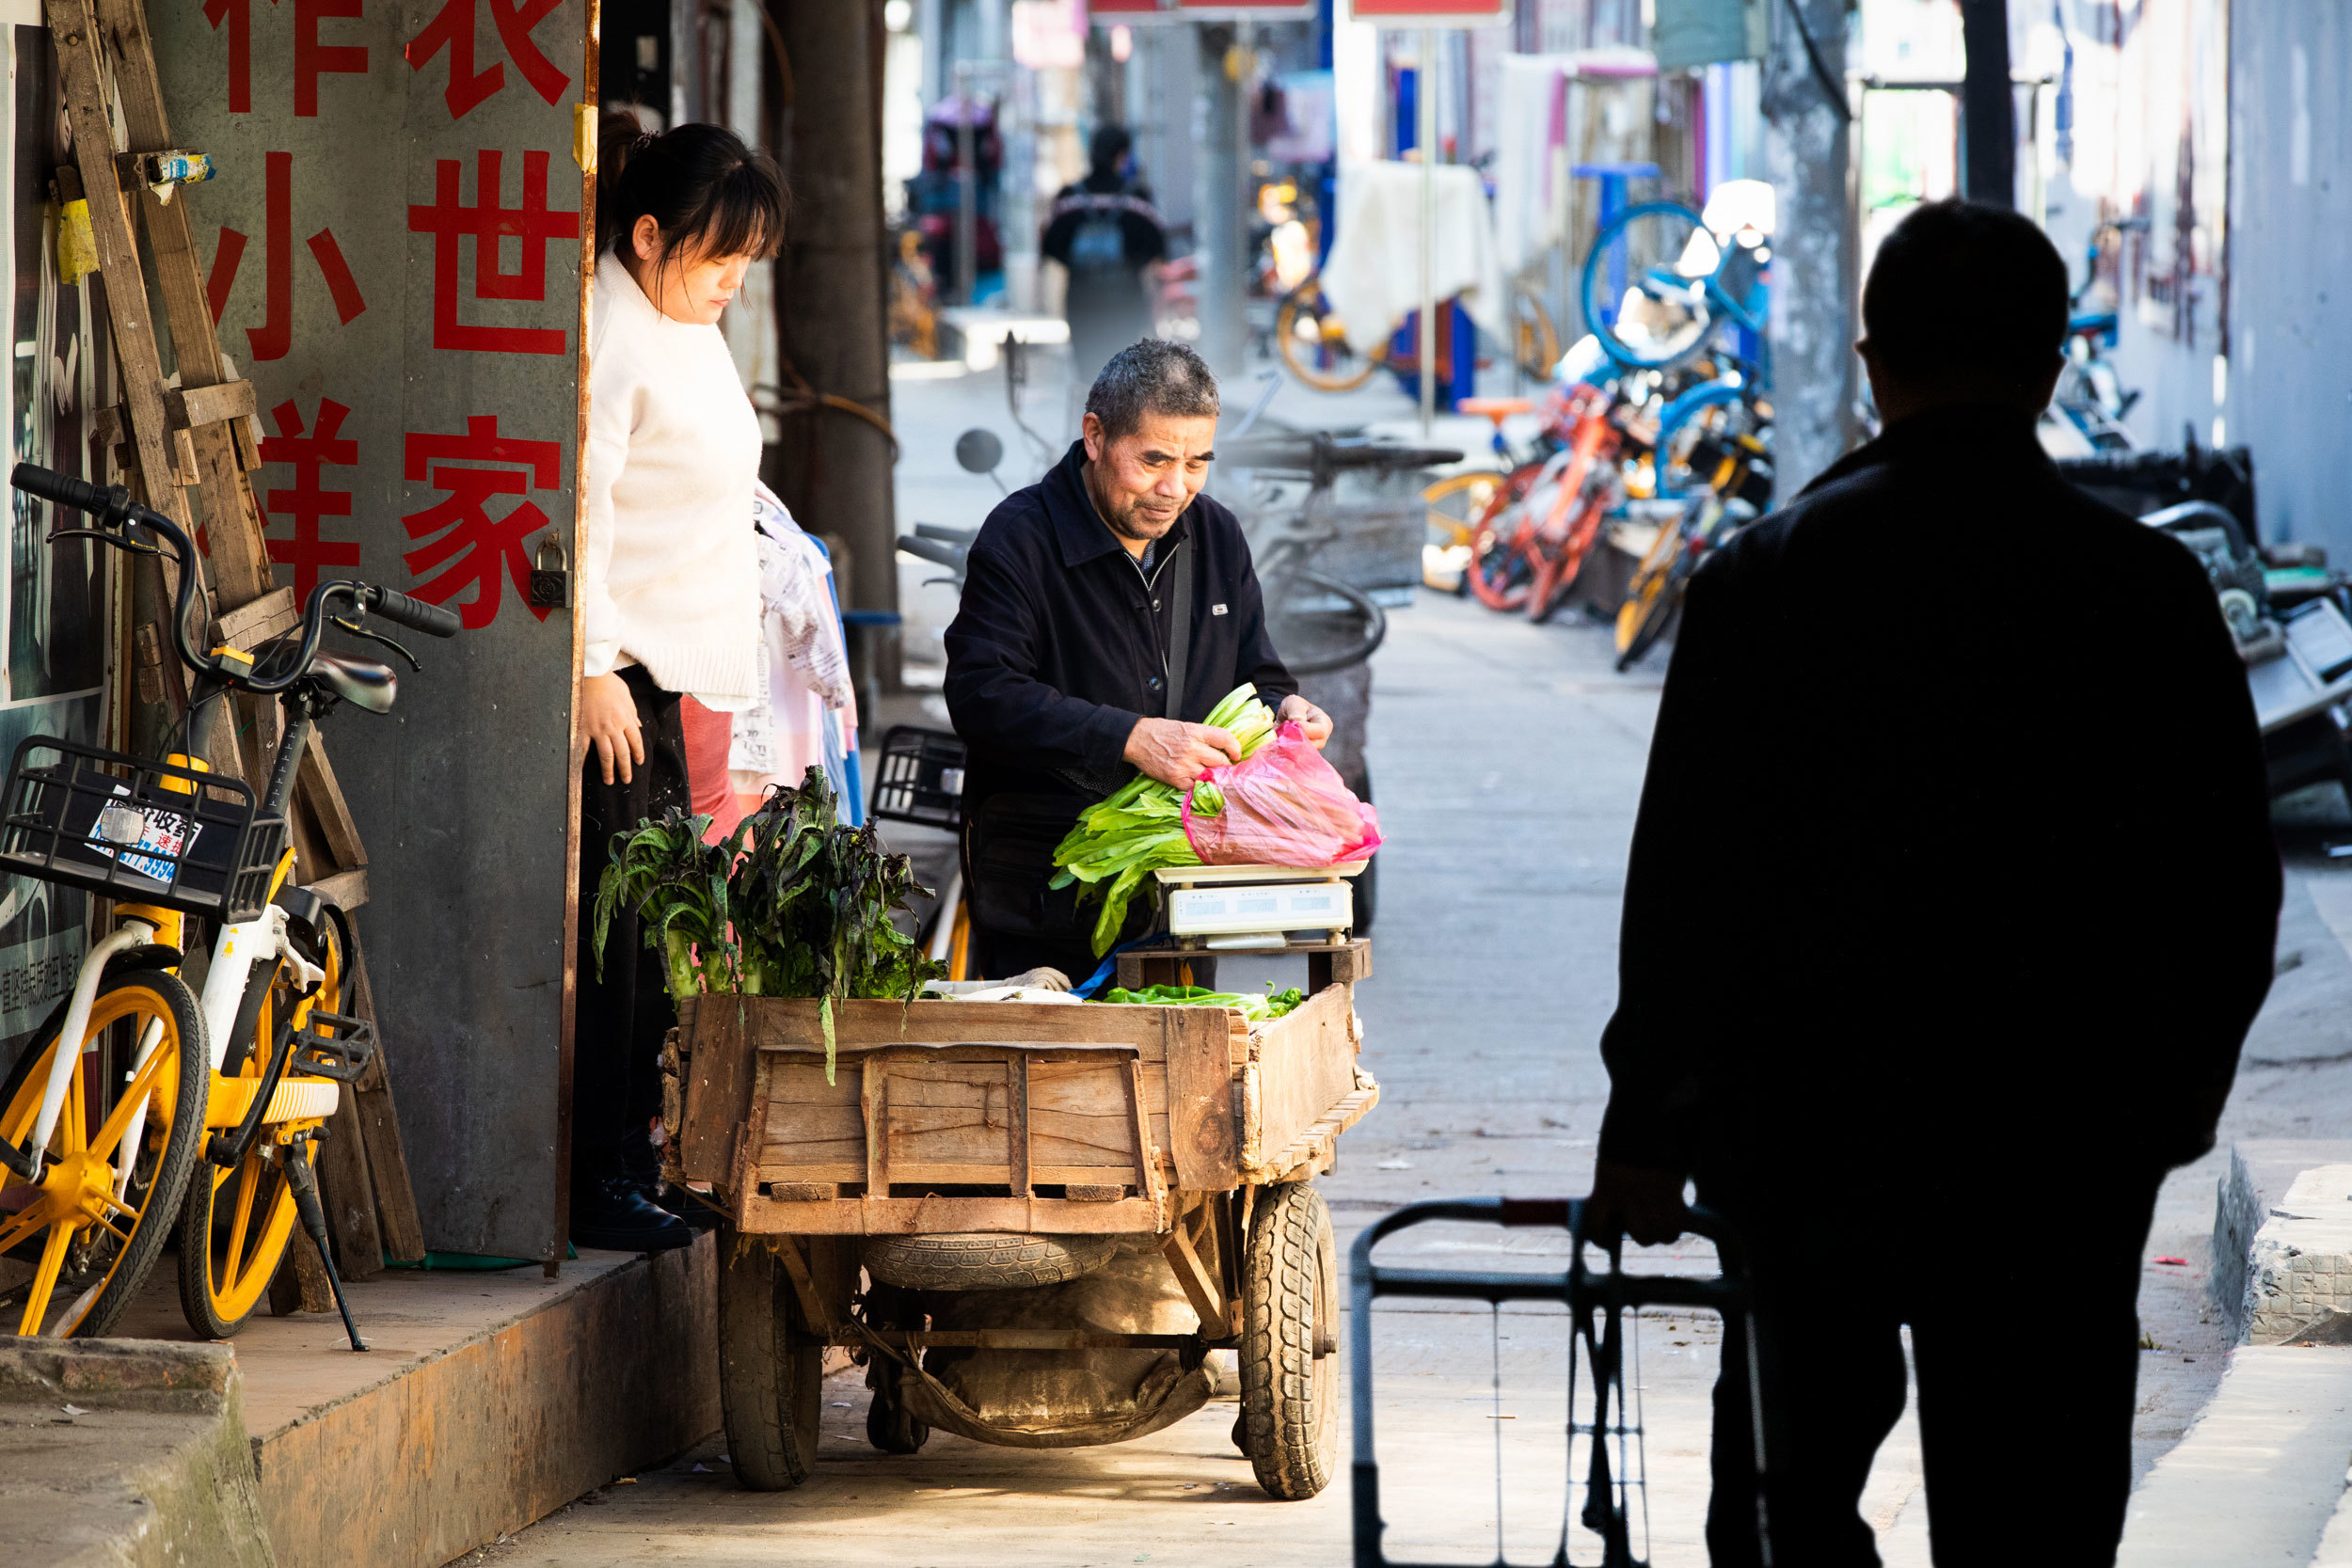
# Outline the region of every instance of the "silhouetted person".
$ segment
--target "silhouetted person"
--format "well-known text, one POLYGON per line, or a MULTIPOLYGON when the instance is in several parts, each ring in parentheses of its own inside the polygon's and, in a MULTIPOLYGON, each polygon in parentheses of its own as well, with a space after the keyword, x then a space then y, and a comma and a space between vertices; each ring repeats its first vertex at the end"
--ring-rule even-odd
MULTIPOLYGON (((1745 1234, 1758 1292, 1772 1552, 1782 1568, 1839 1568, 1880 1561, 1857 1504, 1876 1449, 1906 1402, 1900 1326, 1912 1328, 1934 1561, 1941 1567, 2025 1561, 2092 1568, 2112 1562, 2130 1487, 2140 1260, 2163 1173, 2210 1148, 2243 1037, 2269 987, 2280 885, 2256 724, 2241 661, 2202 570, 2183 546, 2069 486, 2038 447, 2034 425, 2059 372, 2069 281, 2058 252, 2025 217, 1948 201, 1915 211, 1883 242, 1864 293, 1862 352, 1886 428, 1706 564, 1692 579, 1656 728, 1625 894, 1619 1006, 1602 1042, 1612 1079, 1595 1199, 1641 1242, 1677 1232, 1684 1179, 1745 1234)), ((1727 1335, 1718 1389, 1710 1553, 1718 1568, 1756 1562, 1744 1345, 1727 1335)))
POLYGON ((1153 332, 1152 273, 1168 253, 1166 231, 1148 187, 1136 176, 1129 132, 1108 123, 1096 129, 1089 142, 1089 173, 1057 194, 1041 240, 1041 252, 1066 270, 1065 314, 1071 333, 1072 388, 1087 388, 1114 354, 1153 332))

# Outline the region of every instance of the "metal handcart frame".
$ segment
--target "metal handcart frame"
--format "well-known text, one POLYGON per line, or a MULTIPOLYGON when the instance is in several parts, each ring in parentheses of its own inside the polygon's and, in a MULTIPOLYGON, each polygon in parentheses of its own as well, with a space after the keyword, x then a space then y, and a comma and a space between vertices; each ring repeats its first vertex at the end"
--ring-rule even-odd
MULTIPOLYGON (((1632 1510, 1645 1484, 1639 1415, 1626 1406, 1623 1313, 1649 1306, 1711 1309, 1745 1339, 1754 1441, 1757 1529, 1764 1568, 1772 1563, 1765 1509, 1765 1450, 1757 1337, 1743 1262, 1735 1239, 1723 1219, 1703 1209, 1690 1210, 1687 1228, 1715 1243, 1722 1272, 1714 1277, 1626 1275, 1621 1264, 1621 1241, 1586 1236, 1586 1200, 1484 1198, 1415 1202, 1388 1214, 1361 1232, 1351 1246, 1349 1337, 1353 1428, 1353 1561, 1357 1568, 1432 1568, 1391 1560, 1383 1553, 1373 1397, 1372 1306, 1381 1296, 1485 1301, 1497 1308, 1505 1301, 1564 1301, 1572 1320, 1567 1412, 1571 1464, 1578 1437, 1585 1438, 1589 1454, 1581 1523, 1603 1541, 1598 1568, 1645 1568, 1630 1544, 1632 1510), (1573 1239, 1571 1264, 1564 1274, 1451 1271, 1375 1265, 1372 1252, 1383 1240, 1412 1227, 1440 1221, 1566 1228, 1573 1239), (1580 1343, 1594 1370, 1589 1418, 1579 1419, 1577 1380, 1580 1343), (1604 1248, 1610 1266, 1598 1273, 1587 1264, 1587 1243, 1604 1248)), ((1549 1568, 1572 1568, 1566 1519, 1549 1568)), ((1505 1564, 1499 1513, 1496 1568, 1505 1564)))

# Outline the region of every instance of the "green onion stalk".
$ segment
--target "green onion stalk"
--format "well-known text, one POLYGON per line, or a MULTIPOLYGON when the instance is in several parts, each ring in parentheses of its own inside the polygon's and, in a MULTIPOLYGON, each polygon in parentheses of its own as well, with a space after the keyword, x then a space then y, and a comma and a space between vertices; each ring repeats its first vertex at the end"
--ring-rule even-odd
MULTIPOLYGON (((1091 949, 1098 958, 1108 951, 1124 924, 1133 895, 1153 869, 1200 863, 1184 832, 1180 789, 1140 773, 1117 792, 1085 810, 1054 854, 1058 872, 1048 885, 1056 889, 1080 884, 1079 902, 1098 896, 1103 904, 1091 935, 1091 949)), ((1272 708, 1258 699, 1254 686, 1245 682, 1217 704, 1203 722, 1232 733, 1245 760, 1273 738, 1279 723, 1272 708)), ((1202 779, 1191 786, 1191 808, 1196 815, 1216 816, 1225 809, 1219 787, 1202 779)))

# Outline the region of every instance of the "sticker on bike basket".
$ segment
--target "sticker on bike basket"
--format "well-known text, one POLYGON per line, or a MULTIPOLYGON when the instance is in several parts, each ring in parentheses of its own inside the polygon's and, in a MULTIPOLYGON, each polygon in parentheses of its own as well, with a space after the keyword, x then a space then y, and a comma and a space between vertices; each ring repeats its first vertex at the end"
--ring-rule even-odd
MULTIPOLYGON (((184 861, 203 829, 200 823, 191 823, 178 813, 152 807, 144 808, 116 803, 103 808, 86 840, 96 851, 157 882, 171 883, 177 865, 184 861)), ((127 797, 130 788, 118 784, 115 793, 127 797)))

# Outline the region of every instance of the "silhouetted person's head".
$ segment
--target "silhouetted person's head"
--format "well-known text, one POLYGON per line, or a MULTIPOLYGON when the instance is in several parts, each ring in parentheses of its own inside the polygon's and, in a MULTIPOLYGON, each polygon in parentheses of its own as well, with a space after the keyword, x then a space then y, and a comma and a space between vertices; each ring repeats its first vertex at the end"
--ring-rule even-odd
POLYGON ((2055 246, 2028 218, 2007 210, 1955 199, 1922 205, 1905 217, 1881 244, 1862 296, 1863 340, 1858 343, 1883 420, 1888 425, 1928 408, 1957 404, 1995 404, 2036 415, 2049 404, 2062 363, 2070 305, 2068 270, 2055 246))
POLYGON ((1129 132, 1120 125, 1107 123, 1096 128, 1090 139, 1089 149, 1089 170, 1094 174, 1118 173, 1132 146, 1132 138, 1129 132))

